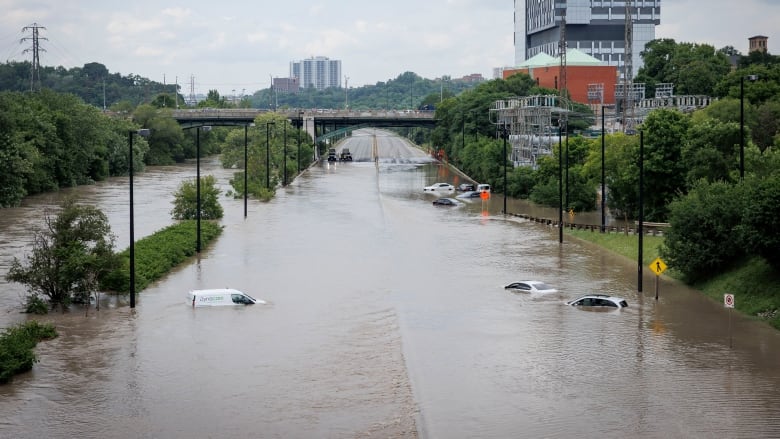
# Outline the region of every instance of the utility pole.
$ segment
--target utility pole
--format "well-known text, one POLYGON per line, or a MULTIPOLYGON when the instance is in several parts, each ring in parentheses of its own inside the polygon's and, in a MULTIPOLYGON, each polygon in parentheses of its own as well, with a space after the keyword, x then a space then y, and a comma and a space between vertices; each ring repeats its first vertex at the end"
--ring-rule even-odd
POLYGON ((344 77, 345 79, 345 110, 347 110, 349 109, 348 100, 348 83, 349 77, 345 75, 344 77))
POLYGON ((567 50, 566 22, 567 6, 566 1, 564 0, 561 18, 560 29, 559 53, 560 57, 560 68, 559 93, 560 97, 564 98, 566 97, 567 81, 567 58, 566 54, 567 50))
POLYGON ((633 82, 633 27, 632 0, 626 0, 625 5, 625 40, 623 90, 623 132, 633 128, 634 123, 633 82))
POLYGON ((39 29, 45 30, 46 28, 35 23, 31 24, 31 25, 23 27, 22 32, 32 31, 32 37, 25 37, 20 40, 20 44, 32 40, 32 47, 24 50, 22 53, 32 52, 33 54, 31 73, 31 91, 35 91, 35 82, 37 77, 38 87, 40 90, 40 63, 39 52, 47 50, 40 47, 40 40, 48 40, 47 38, 39 36, 39 29))
POLYGON ((195 79, 194 75, 190 75, 190 88, 189 101, 190 99, 189 105, 194 106, 198 103, 196 98, 194 84, 195 86, 195 79))

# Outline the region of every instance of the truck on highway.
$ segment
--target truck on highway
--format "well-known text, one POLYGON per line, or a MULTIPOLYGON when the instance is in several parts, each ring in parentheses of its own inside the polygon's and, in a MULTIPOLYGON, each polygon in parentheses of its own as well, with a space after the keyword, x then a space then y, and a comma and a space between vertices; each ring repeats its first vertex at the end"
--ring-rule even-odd
POLYGON ((334 148, 330 148, 328 151, 328 155, 327 160, 329 162, 333 162, 338 160, 338 157, 335 149, 334 148))
POLYGON ((348 148, 342 148, 339 160, 342 161, 352 161, 353 159, 351 154, 348 148))

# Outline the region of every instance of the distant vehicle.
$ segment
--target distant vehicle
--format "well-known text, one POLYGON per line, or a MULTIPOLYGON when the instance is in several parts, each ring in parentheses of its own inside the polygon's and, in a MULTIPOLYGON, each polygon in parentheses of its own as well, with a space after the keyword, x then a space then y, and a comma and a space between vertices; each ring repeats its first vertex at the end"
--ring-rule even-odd
POLYGON ((629 306, 625 299, 603 294, 592 294, 588 295, 585 295, 566 303, 571 306, 592 307, 603 307, 621 309, 629 306))
POLYGON ((477 189, 476 188, 475 184, 471 183, 463 183, 458 186, 457 190, 463 192, 474 191, 477 189))
POLYGON ((490 193, 491 191, 491 186, 488 184, 478 184, 476 190, 478 192, 486 192, 490 193))
POLYGON ((481 192, 473 191, 469 191, 471 192, 466 192, 457 196, 456 198, 463 199, 481 198, 481 192))
POLYGON ((440 198, 438 199, 433 201, 432 204, 434 205, 449 206, 453 206, 458 205, 458 202, 450 198, 440 198))
POLYGON ((328 151, 328 155, 327 160, 329 162, 333 162, 338 160, 338 157, 334 148, 330 148, 328 151))
POLYGON ((424 188, 424 192, 454 192, 455 190, 454 186, 448 183, 435 183, 431 185, 424 188))
POLYGON ((265 301, 253 298, 247 294, 235 289, 224 288, 222 289, 213 289, 193 290, 189 292, 186 297, 189 304, 194 307, 211 306, 228 306, 258 304, 265 304, 265 301))
POLYGON ((352 161, 353 159, 351 154, 348 148, 343 148, 341 151, 339 158, 340 161, 352 161))
POLYGON ((505 285, 505 289, 509 289, 520 292, 539 293, 554 293, 558 292, 558 290, 547 284, 541 281, 527 280, 512 283, 506 286, 505 285))

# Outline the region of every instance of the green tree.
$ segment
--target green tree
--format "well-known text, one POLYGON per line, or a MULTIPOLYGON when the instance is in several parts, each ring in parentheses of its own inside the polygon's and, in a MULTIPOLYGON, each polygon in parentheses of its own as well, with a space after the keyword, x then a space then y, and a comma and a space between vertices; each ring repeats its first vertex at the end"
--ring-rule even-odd
POLYGON ((751 131, 753 141, 758 147, 760 151, 764 151, 775 144, 780 134, 780 100, 776 99, 763 103, 757 110, 756 114, 757 122, 751 131))
POLYGON ((645 131, 644 166, 644 179, 645 189, 644 193, 645 219, 649 221, 665 221, 668 211, 668 204, 678 195, 685 192, 686 186, 685 176, 687 171, 682 160, 682 149, 689 125, 689 117, 675 110, 656 110, 648 115, 642 126, 645 131))
MULTIPOLYGON (((174 195, 173 208, 171 212, 173 219, 178 220, 185 220, 196 219, 198 210, 197 205, 197 179, 182 181, 174 195)), ((216 184, 216 178, 212 175, 208 175, 200 178, 201 219, 210 220, 219 219, 223 217, 223 209, 219 202, 219 196, 221 192, 216 184)))
POLYGON ((740 134, 739 125, 733 121, 725 123, 711 118, 692 122, 687 134, 685 142, 681 152, 684 167, 687 171, 686 177, 687 187, 692 187, 694 183, 702 178, 710 182, 719 181, 731 181, 736 175, 731 174, 738 171, 737 148, 740 143, 740 134))
MULTIPOLYGON (((620 133, 606 136, 604 166, 607 205, 614 216, 618 218, 631 219, 638 217, 639 140, 638 136, 631 136, 620 133)), ((589 151, 582 172, 593 182, 599 186, 601 181, 601 140, 590 142, 589 151)))
POLYGON ((678 270, 689 280, 694 281, 705 279, 738 263, 746 253, 744 243, 737 231, 742 219, 747 197, 746 185, 735 185, 723 182, 708 183, 702 180, 695 185, 688 195, 680 198, 671 203, 669 207, 670 213, 668 218, 671 225, 667 232, 660 254, 670 266, 678 270))
POLYGON ((31 296, 45 296, 53 307, 59 305, 64 308, 71 303, 88 303, 91 295, 97 292, 100 278, 118 265, 119 260, 113 252, 114 236, 111 232, 108 220, 104 213, 95 207, 80 205, 69 199, 62 204, 59 214, 55 218, 48 212, 44 219, 44 228, 33 231, 33 247, 24 264, 15 257, 6 276, 7 281, 22 283, 26 285, 31 296))
POLYGON ((675 93, 679 95, 711 95, 714 87, 730 72, 731 68, 728 57, 723 51, 716 51, 714 47, 706 44, 678 43, 671 39, 656 39, 647 44, 641 54, 644 64, 637 74, 636 82, 646 82, 648 95, 652 96, 657 83, 675 83, 675 93))
POLYGON ((780 269, 780 224, 780 173, 776 173, 768 178, 756 178, 750 182, 751 189, 739 226, 744 236, 746 251, 762 256, 775 270, 780 269))

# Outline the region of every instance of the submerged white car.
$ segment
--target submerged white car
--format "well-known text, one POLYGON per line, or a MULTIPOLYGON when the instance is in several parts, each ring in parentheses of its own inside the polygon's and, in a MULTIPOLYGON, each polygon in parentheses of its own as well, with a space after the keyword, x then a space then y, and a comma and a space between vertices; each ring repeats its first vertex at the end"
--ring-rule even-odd
POLYGON ((625 299, 604 294, 591 294, 589 295, 585 295, 566 303, 571 306, 588 307, 601 307, 621 309, 629 306, 625 299))
POLYGON ((432 185, 424 187, 423 192, 455 192, 455 187, 448 183, 435 183, 432 185))
POLYGON ((187 295, 187 301, 192 307, 211 306, 231 306, 240 305, 265 304, 266 302, 262 300, 254 298, 247 294, 235 289, 224 288, 222 289, 214 289, 192 290, 187 295))
POLYGON ((505 286, 505 289, 509 289, 515 291, 521 292, 538 293, 556 293, 559 291, 551 286, 541 281, 529 280, 523 281, 515 282, 505 286))

